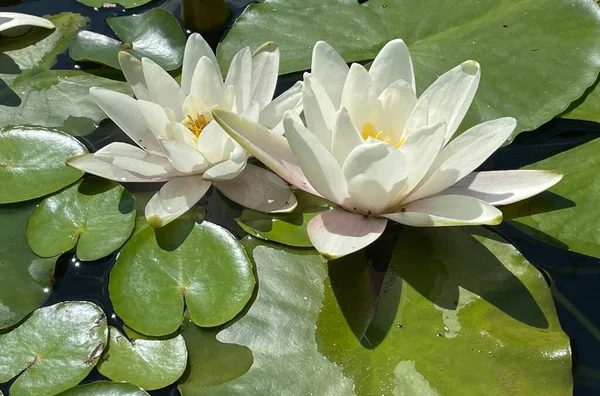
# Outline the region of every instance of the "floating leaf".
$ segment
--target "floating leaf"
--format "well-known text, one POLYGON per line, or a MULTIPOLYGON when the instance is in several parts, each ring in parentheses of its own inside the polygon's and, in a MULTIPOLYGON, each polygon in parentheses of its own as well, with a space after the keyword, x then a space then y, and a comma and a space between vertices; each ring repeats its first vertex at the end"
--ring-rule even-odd
POLYGON ((250 298, 255 284, 251 262, 242 246, 229 232, 217 225, 207 222, 197 224, 191 219, 181 219, 159 229, 147 228, 140 231, 128 241, 119 256, 110 276, 109 293, 115 310, 128 326, 141 333, 156 336, 169 334, 177 330, 183 319, 184 299, 192 320, 198 325, 209 327, 220 325, 230 320, 243 309, 250 298))
POLYGON ((70 54, 73 59, 79 61, 91 61, 105 64, 117 69, 121 69, 118 59, 119 52, 125 51, 140 59, 146 57, 151 59, 166 70, 175 70, 181 65, 186 39, 185 35, 181 29, 177 20, 171 13, 161 8, 155 8, 142 14, 107 19, 107 23, 121 41, 90 31, 83 31, 78 34, 70 49, 70 54))
POLYGON ((3 187, 0 191, 0 203, 10 203, 28 200, 46 195, 66 186, 81 178, 82 172, 65 165, 65 161, 71 157, 87 153, 86 149, 79 141, 59 131, 37 128, 19 127, 0 130, 0 183, 3 187))
POLYGON ((125 383, 120 383, 105 381, 95 381, 97 382, 90 383, 72 388, 61 393, 56 396, 146 396, 149 394, 135 385, 125 383))
POLYGON ((259 212, 253 210, 245 209, 236 221, 244 231, 253 236, 264 239, 297 247, 313 247, 309 239, 306 230, 307 223, 320 212, 330 208, 330 204, 326 201, 313 195, 297 190, 295 194, 298 200, 298 205, 292 213, 280 214, 271 214, 259 212))
POLYGON ((34 252, 43 257, 55 256, 70 250, 77 246, 77 256, 80 260, 91 261, 99 259, 108 255, 121 247, 131 234, 135 224, 134 201, 130 194, 119 184, 108 180, 95 177, 90 177, 68 188, 57 194, 47 198, 36 208, 31 217, 27 229, 27 237, 29 245, 34 252))
POLYGON ((567 112, 560 116, 564 118, 584 120, 596 122, 600 122, 600 88, 598 88, 599 80, 597 80, 594 85, 587 90, 586 94, 571 104, 571 105, 567 112))
POLYGON ((571 395, 572 384, 569 340, 561 330, 547 284, 541 274, 522 257, 514 247, 496 235, 481 228, 459 228, 437 229, 401 227, 397 233, 363 251, 325 265, 321 257, 307 251, 253 241, 245 246, 258 245, 252 251, 257 270, 259 287, 256 299, 245 316, 217 335, 218 341, 248 346, 252 351, 255 362, 247 373, 230 382, 202 390, 203 395, 265 394, 290 395, 304 394, 417 395, 459 395, 484 393, 498 395, 530 394, 571 395), (389 269, 379 268, 388 262, 389 269))
POLYGON ((600 67, 600 15, 597 4, 592 0, 577 1, 559 0, 548 2, 544 0, 467 0, 460 3, 431 0, 408 0, 404 1, 370 0, 360 5, 356 0, 323 0, 289 1, 267 0, 258 4, 251 4, 237 20, 220 45, 218 53, 221 65, 227 65, 237 51, 244 47, 256 48, 266 40, 276 41, 281 51, 281 74, 310 68, 312 46, 319 40, 324 40, 338 50, 347 61, 372 60, 387 41, 397 38, 405 39, 413 59, 419 92, 423 91, 441 74, 468 59, 474 59, 482 65, 481 84, 473 105, 461 128, 503 116, 514 116, 519 122, 516 132, 534 129, 563 111, 595 81, 600 67))
POLYGON ((600 257, 600 234, 597 227, 600 222, 600 139, 596 139, 578 147, 525 167, 524 169, 548 170, 558 170, 564 173, 563 179, 548 191, 529 199, 502 208, 505 218, 516 219, 510 223, 523 231, 547 242, 581 253, 593 256, 600 257))
POLYGON ((94 367, 106 344, 107 328, 105 315, 99 307, 89 302, 65 302, 36 310, 26 321, 10 332, 0 336, 0 382, 6 382, 15 376, 20 375, 9 388, 12 396, 50 396, 74 386, 85 377, 94 367))
POLYGON ((113 327, 109 327, 109 343, 108 348, 97 366, 100 373, 114 381, 131 383, 148 390, 152 390, 164 387, 176 381, 183 373, 187 364, 187 356, 186 343, 181 335, 165 340, 154 340, 139 338, 130 340, 113 327))
MULTIPOLYGON (((113 0, 112 3, 114 4, 118 4, 122 6, 127 9, 136 7, 144 5, 152 1, 153 0, 113 0)), ((101 8, 107 4, 107 0, 76 0, 85 5, 92 7, 101 8)))
POLYGON ((44 259, 37 256, 29 249, 26 241, 25 232, 27 221, 37 202, 31 201, 25 203, 0 205, 0 223, 4 227, 0 237, 0 287, 0 329, 9 327, 19 322, 28 314, 43 304, 49 296, 52 290, 53 285, 54 265, 57 257, 44 259))

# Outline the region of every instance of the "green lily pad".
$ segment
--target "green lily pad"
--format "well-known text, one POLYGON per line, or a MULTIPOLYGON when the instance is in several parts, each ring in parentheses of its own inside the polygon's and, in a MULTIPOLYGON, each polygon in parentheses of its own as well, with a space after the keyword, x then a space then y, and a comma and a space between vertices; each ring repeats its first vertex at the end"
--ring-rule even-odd
POLYGON ((600 88, 598 88, 599 80, 597 80, 594 85, 589 88, 584 95, 573 103, 572 103, 567 112, 563 113, 560 117, 564 118, 584 120, 596 122, 600 122, 600 88))
POLYGON ((130 340, 115 328, 109 327, 109 344, 97 366, 99 372, 113 381, 130 383, 147 390, 152 390, 164 387, 174 382, 182 376, 187 364, 187 356, 186 343, 181 335, 165 340, 155 340, 140 338, 130 340))
POLYGON ((560 328, 551 295, 543 277, 514 247, 495 234, 482 228, 459 228, 437 229, 401 227, 396 235, 384 238, 381 243, 343 259, 326 263, 321 257, 305 249, 293 249, 254 240, 246 243, 255 261, 259 282, 258 295, 246 315, 217 336, 218 341, 248 346, 253 351, 254 363, 248 372, 233 381, 205 389, 204 395, 266 394, 291 395, 303 394, 362 395, 462 395, 481 394, 508 395, 521 394, 570 395, 572 390, 570 342, 560 328), (389 261, 388 271, 377 267, 389 261))
POLYGON ((70 157, 87 153, 85 147, 77 140, 59 131, 39 128, 19 127, 0 129, 0 183, 3 187, 0 191, 0 204, 23 201, 43 196, 58 190, 76 181, 82 176, 83 172, 66 166, 65 161, 70 157))
POLYGON ((331 207, 328 202, 320 198, 302 191, 296 190, 295 194, 298 200, 298 206, 292 213, 280 214, 271 214, 254 211, 255 210, 245 209, 236 221, 244 231, 253 236, 263 239, 269 240, 291 246, 300 247, 313 247, 309 239, 306 231, 307 223, 320 212, 327 210, 331 207))
POLYGON ((65 302, 36 310, 27 320, 10 332, 0 336, 0 382, 6 382, 15 376, 20 375, 9 388, 12 396, 49 396, 57 394, 78 384, 94 367, 106 344, 107 328, 105 315, 99 307, 90 302, 65 302))
POLYGON ((140 59, 146 57, 151 59, 166 70, 173 70, 178 68, 182 61, 186 38, 176 18, 166 10, 159 8, 154 8, 142 14, 107 19, 108 24, 121 41, 90 31, 80 31, 70 48, 70 56, 77 61, 90 61, 105 64, 117 69, 121 69, 118 59, 119 52, 125 51, 140 59))
POLYGON ((132 233, 135 223, 134 201, 130 194, 119 184, 108 180, 95 177, 89 177, 57 194, 47 198, 35 209, 29 221, 27 229, 27 239, 30 247, 37 254, 43 257, 55 256, 70 250, 77 246, 76 254, 79 259, 85 261, 93 261, 106 256, 120 248, 132 233))
POLYGON ((599 71, 600 33, 600 14, 595 1, 546 0, 510 0, 499 2, 495 0, 467 0, 460 3, 431 0, 408 0, 404 1, 370 0, 361 4, 354 0, 323 0, 290 1, 266 0, 258 4, 251 4, 237 20, 219 47, 218 56, 221 65, 227 65, 241 47, 257 48, 265 40, 275 40, 281 50, 281 74, 310 68, 312 46, 318 40, 324 40, 337 49, 347 61, 360 61, 372 59, 388 40, 399 38, 405 40, 411 52, 417 81, 417 88, 420 93, 441 74, 468 59, 474 59, 482 65, 481 84, 472 107, 462 125, 462 130, 483 121, 505 116, 513 116, 520 122, 515 132, 534 129, 563 111, 595 81, 599 71))
POLYGON ((146 396, 149 394, 142 389, 134 385, 126 383, 121 383, 105 381, 95 381, 97 382, 90 383, 72 388, 61 393, 57 396, 146 396))
POLYGON ((0 237, 0 295, 0 329, 10 327, 20 321, 31 312, 43 304, 50 295, 53 287, 54 265, 57 258, 41 258, 32 253, 26 242, 25 232, 27 221, 37 202, 31 201, 25 203, 0 205, 0 222, 3 226, 3 231, 0 237))
POLYGON ((217 225, 207 222, 199 224, 190 219, 180 219, 160 229, 147 228, 140 231, 127 242, 110 274, 109 293, 115 311, 129 327, 143 334, 158 336, 172 333, 178 329, 183 319, 184 299, 192 320, 199 326, 211 327, 220 325, 230 320, 242 310, 251 297, 255 283, 251 262, 241 244, 226 230, 217 225))
POLYGON ((525 167, 523 169, 550 169, 562 171, 564 176, 560 182, 546 192, 527 200, 515 203, 502 208, 506 219, 514 219, 510 223, 519 229, 549 243, 581 253, 600 258, 600 234, 597 227, 600 222, 600 139, 596 139, 575 148, 525 167))
POLYGON ((252 353, 248 347, 234 344, 225 344, 217 341, 216 336, 219 330, 211 329, 204 329, 197 326, 192 322, 187 314, 181 328, 181 333, 185 339, 189 355, 188 369, 180 381, 178 387, 183 396, 202 395, 206 387, 217 385, 233 380, 246 373, 253 363, 252 353))
MULTIPOLYGON (((152 1, 153 0, 116 0, 111 2, 111 3, 120 5, 127 9, 136 7, 144 5, 152 1)), ((107 0, 77 0, 78 2, 91 7, 95 7, 100 8, 107 4, 107 0)))
POLYGON ((33 32, 31 39, 2 41, 0 45, 3 55, 0 59, 0 127, 11 125, 32 125, 57 128, 76 136, 89 134, 96 128, 96 124, 108 116, 98 107, 89 95, 89 89, 93 86, 100 86, 108 89, 130 94, 130 89, 127 83, 103 77, 104 71, 56 70, 49 70, 56 62, 57 56, 64 52, 80 30, 87 25, 88 19, 79 14, 63 13, 48 17, 57 27, 50 33, 44 31, 40 33, 33 32))

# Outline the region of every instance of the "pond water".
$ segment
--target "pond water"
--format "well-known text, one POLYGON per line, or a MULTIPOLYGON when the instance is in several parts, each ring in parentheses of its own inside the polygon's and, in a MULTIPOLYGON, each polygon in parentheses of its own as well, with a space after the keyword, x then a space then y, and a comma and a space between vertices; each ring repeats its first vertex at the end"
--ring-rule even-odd
MULTIPOLYGON (((600 260, 570 252, 557 247, 542 244, 506 223, 494 228, 517 246, 530 262, 542 270, 545 276, 554 282, 554 295, 559 316, 564 330, 571 338, 574 360, 575 396, 600 395, 600 315, 596 304, 600 299, 600 260)), ((509 146, 498 151, 483 165, 482 169, 515 169, 600 136, 600 125, 580 121, 554 120, 536 131, 522 134, 509 146), (565 139, 565 133, 569 133, 569 139, 565 139)), ((79 262, 72 255, 64 254, 57 264, 55 289, 45 305, 51 305, 61 301, 76 300, 91 301, 101 306, 107 314, 109 325, 119 326, 123 325, 113 312, 107 289, 109 273, 115 261, 115 254, 95 262, 79 262)), ((81 13, 91 19, 89 29, 106 35, 114 36, 104 21, 107 17, 132 14, 120 7, 97 10, 83 5, 74 0, 23 0, 23 2, 8 0, 9 6, 0 8, 3 11, 13 11, 39 15, 54 14, 65 11, 81 13)), ((232 219, 239 215, 240 208, 226 201, 214 189, 201 203, 206 209, 206 219, 227 228, 239 237, 245 235, 232 219)), ((114 140, 128 139, 109 121, 104 121, 95 133, 81 139, 89 148, 95 150, 114 140)), ((178 0, 155 0, 144 6, 135 9, 136 14, 154 7, 163 6, 178 15, 179 5, 178 0)), ((76 66, 67 54, 61 54, 54 69, 71 69, 76 66)), ((229 1, 235 15, 239 14, 250 1, 244 0, 229 1)), ((164 389, 148 392, 153 395, 179 395, 175 385, 164 389)), ((278 93, 301 76, 294 75, 281 80, 278 93)), ((94 369, 84 383, 104 378, 94 369)), ((216 32, 209 38, 215 46, 223 32, 216 32)), ((7 394, 10 383, 0 385, 0 389, 7 394)))

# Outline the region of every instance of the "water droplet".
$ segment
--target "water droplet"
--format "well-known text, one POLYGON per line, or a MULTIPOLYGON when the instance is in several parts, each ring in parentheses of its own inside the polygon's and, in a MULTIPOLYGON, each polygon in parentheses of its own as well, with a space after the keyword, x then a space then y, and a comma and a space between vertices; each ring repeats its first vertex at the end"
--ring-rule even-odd
POLYGON ((384 4, 383 3, 382 8, 387 8, 387 6, 388 5, 384 4))
POLYGON ((44 293, 49 293, 50 291, 51 290, 47 287, 44 287, 43 290, 44 293))

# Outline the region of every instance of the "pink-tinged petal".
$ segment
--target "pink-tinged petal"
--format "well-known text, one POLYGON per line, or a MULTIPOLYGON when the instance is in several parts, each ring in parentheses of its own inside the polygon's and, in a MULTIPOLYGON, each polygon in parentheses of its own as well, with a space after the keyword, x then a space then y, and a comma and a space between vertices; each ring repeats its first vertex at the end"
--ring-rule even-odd
POLYGON ((214 53, 209 45, 199 33, 193 33, 187 40, 184 54, 182 74, 181 85, 182 91, 185 95, 189 95, 191 92, 192 78, 199 60, 203 57, 207 57, 211 62, 219 78, 223 80, 219 66, 214 53))
POLYGON ((292 152, 286 139, 263 126, 248 120, 237 114, 221 110, 213 110, 213 117, 226 132, 245 149, 263 163, 285 180, 297 187, 309 193, 320 196, 308 181, 297 162, 292 152))
POLYGON ((121 51, 118 55, 119 64, 127 81, 134 93, 137 99, 145 100, 149 100, 149 92, 143 72, 142 62, 127 52, 121 51))
POLYGON ((252 56, 252 93, 251 100, 259 103, 260 109, 264 109, 272 99, 275 92, 278 76, 280 55, 279 50, 274 42, 267 42, 257 49, 252 56))
POLYGON ((412 93, 416 92, 413 66, 409 51, 403 40, 399 39, 395 39, 386 43, 374 60, 369 70, 377 95, 381 93, 393 83, 399 80, 405 81, 411 87, 412 93))
POLYGON ((319 41, 314 45, 312 56, 311 72, 323 85, 336 109, 340 107, 342 93, 345 81, 349 71, 349 67, 337 51, 324 41, 319 41))
POLYGON ((159 228, 164 226, 177 218, 186 212, 198 202, 205 194, 212 184, 210 181, 203 180, 201 176, 186 176, 172 179, 165 184, 149 201, 145 209, 145 215, 149 225, 155 228, 159 228))
POLYGON ((506 205, 526 199, 538 194, 548 189, 560 181, 564 175, 560 172, 556 171, 534 170, 512 170, 508 171, 498 171, 474 172, 459 181, 454 185, 441 192, 439 195, 459 195, 470 196, 484 201, 492 205, 506 205))
POLYGON ((384 218, 376 218, 353 214, 340 209, 333 209, 326 212, 320 213, 309 222, 307 228, 308 235, 315 248, 326 258, 332 260, 355 252, 369 245, 379 238, 385 229, 388 220, 384 218))
POLYGON ((398 212, 384 215, 384 217, 402 224, 418 227, 464 226, 469 225, 496 225, 502 223, 502 212, 493 206, 485 202, 475 198, 467 196, 455 195, 445 195, 426 198, 403 205, 398 212))
POLYGON ((269 171, 254 165, 248 164, 243 172, 237 177, 231 180, 219 182, 215 182, 215 186, 228 198, 237 203, 245 207, 259 211, 269 213, 285 213, 293 211, 297 205, 297 201, 295 196, 289 187, 286 182, 273 173, 269 171))
POLYGON ((247 153, 242 147, 238 146, 232 150, 228 159, 209 168, 203 175, 205 180, 220 181, 230 180, 235 178, 242 173, 247 164, 247 153))
POLYGON ((91 174, 107 179, 124 183, 134 183, 163 182, 169 179, 169 177, 145 177, 139 174, 135 174, 96 157, 92 154, 85 154, 85 155, 74 157, 66 161, 67 165, 85 172, 91 174))

